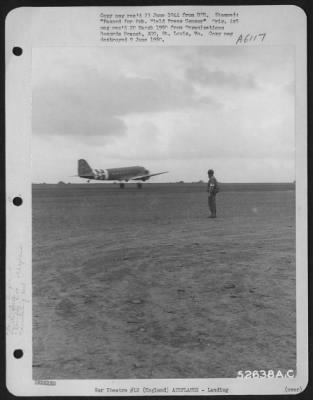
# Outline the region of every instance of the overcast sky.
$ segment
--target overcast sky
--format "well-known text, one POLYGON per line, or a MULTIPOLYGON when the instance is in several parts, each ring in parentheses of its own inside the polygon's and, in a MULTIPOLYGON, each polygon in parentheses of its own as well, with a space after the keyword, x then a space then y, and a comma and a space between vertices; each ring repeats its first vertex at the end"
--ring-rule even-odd
POLYGON ((152 172, 170 170, 169 174, 154 177, 150 181, 192 181, 207 180, 207 169, 212 167, 219 182, 266 182, 293 181, 295 177, 294 152, 295 148, 294 83, 294 64, 292 48, 271 46, 257 47, 212 47, 208 46, 178 47, 119 47, 33 49, 33 91, 33 125, 32 158, 33 182, 78 182, 80 178, 68 178, 77 173, 77 160, 84 157, 93 168, 109 168, 123 166, 142 165, 152 172))

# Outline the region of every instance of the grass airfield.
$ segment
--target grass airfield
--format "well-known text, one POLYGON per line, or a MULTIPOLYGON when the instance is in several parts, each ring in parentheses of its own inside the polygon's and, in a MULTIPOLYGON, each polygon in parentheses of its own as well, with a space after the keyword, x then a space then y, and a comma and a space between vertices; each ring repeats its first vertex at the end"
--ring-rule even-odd
POLYGON ((225 378, 236 377, 238 370, 281 370, 296 369, 295 193, 291 184, 269 185, 263 184, 221 185, 221 191, 217 197, 217 220, 208 219, 206 184, 144 184, 140 190, 130 183, 123 190, 116 185, 96 184, 47 185, 33 185, 33 379, 102 379, 225 378))

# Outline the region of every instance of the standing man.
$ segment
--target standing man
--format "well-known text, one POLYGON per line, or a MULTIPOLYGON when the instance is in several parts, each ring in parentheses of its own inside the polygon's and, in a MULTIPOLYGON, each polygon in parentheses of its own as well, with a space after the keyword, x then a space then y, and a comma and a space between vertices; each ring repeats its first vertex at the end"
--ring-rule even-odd
POLYGON ((214 176, 214 172, 211 168, 208 171, 209 182, 208 180, 208 205, 210 210, 211 216, 210 214, 209 218, 216 218, 216 194, 217 194, 219 190, 217 181, 215 177, 214 176))

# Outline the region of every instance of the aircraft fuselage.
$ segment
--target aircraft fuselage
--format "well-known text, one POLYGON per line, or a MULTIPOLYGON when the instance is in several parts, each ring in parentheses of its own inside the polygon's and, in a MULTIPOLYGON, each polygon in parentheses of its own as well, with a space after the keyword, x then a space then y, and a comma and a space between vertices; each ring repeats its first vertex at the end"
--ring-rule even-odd
POLYGON ((152 176, 160 175, 168 172, 159 172, 151 174, 147 169, 141 166, 135 166, 115 168, 105 169, 92 169, 86 160, 80 159, 78 162, 78 176, 85 179, 90 180, 113 181, 129 181, 127 180, 144 181, 148 180, 152 176))
POLYGON ((140 166, 133 166, 129 167, 126 167, 106 169, 94 169, 92 174, 81 176, 88 179, 101 180, 110 181, 114 181, 127 180, 137 176, 145 175, 149 173, 144 167, 140 166))

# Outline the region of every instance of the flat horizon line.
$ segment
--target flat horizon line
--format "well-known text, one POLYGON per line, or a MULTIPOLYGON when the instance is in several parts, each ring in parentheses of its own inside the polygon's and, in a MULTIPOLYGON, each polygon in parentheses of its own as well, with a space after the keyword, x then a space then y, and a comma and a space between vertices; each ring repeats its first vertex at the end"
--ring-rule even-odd
MULTIPOLYGON (((69 184, 73 185, 96 184, 100 185, 107 184, 117 185, 120 183, 117 181, 113 182, 108 181, 88 182, 90 183, 84 182, 68 182, 61 181, 57 182, 31 182, 32 185, 65 185, 69 184)), ((251 185, 251 184, 255 185, 274 184, 279 184, 277 185, 286 184, 295 185, 296 181, 291 181, 281 182, 283 181, 275 182, 271 181, 257 182, 226 182, 218 181, 218 183, 222 185, 226 184, 227 185, 231 184, 251 185)), ((207 181, 192 181, 188 182, 182 181, 176 181, 174 182, 144 182, 143 184, 155 185, 160 184, 175 184, 179 185, 188 184, 207 184, 207 181)), ((129 181, 125 183, 128 185, 131 184, 137 184, 138 182, 129 181)))

